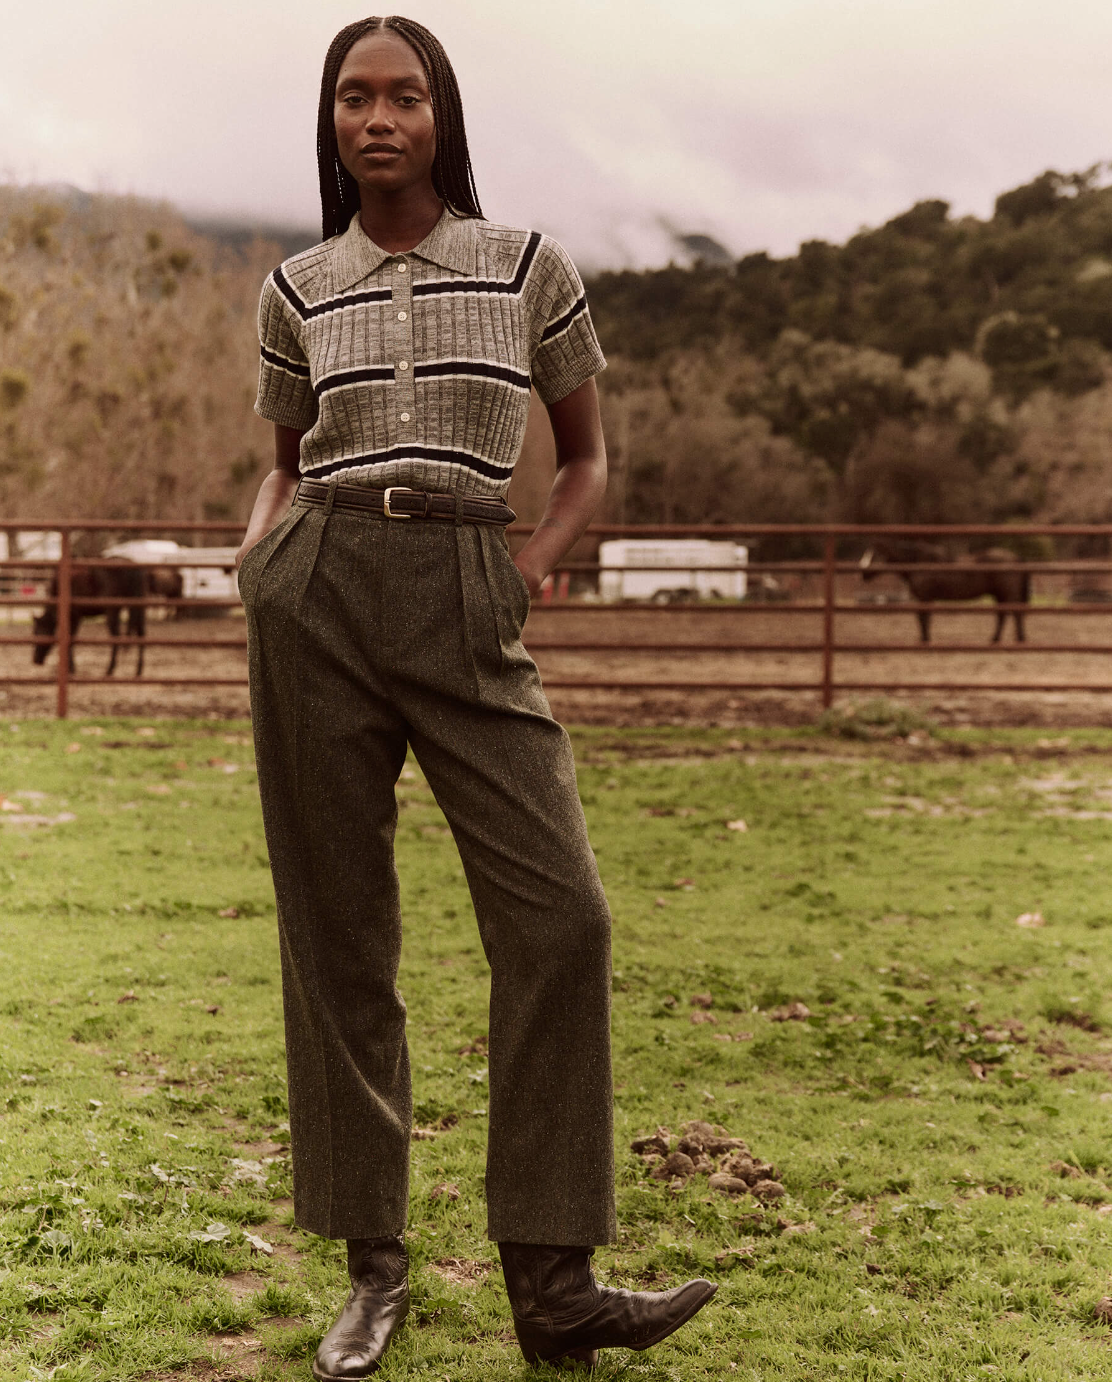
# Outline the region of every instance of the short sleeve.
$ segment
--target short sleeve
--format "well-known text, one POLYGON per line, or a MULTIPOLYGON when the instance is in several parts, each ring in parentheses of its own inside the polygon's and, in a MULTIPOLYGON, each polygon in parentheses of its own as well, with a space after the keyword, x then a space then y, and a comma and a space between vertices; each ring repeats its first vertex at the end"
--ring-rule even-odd
POLYGON ((531 362, 532 382, 543 402, 550 404, 563 398, 606 367, 606 363, 591 321, 585 290, 576 268, 562 247, 548 237, 543 237, 538 251, 536 269, 538 327, 531 362))
POLYGON ((318 406, 311 382, 309 363, 289 315, 290 310, 283 298, 272 273, 264 284, 260 300, 259 315, 260 363, 258 394, 254 410, 264 419, 306 432, 317 422, 318 406))

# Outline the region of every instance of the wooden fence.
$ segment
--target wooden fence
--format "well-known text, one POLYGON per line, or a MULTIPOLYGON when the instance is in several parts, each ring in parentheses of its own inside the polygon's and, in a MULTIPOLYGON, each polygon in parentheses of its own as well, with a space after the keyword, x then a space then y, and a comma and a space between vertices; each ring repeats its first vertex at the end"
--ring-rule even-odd
MULTIPOLYGON (((1058 555, 1083 539, 1090 549, 1112 551, 1112 525, 757 525, 637 525, 592 527, 588 538, 712 538, 748 544, 758 555, 743 567, 754 590, 743 600, 694 600, 662 605, 648 600, 621 603, 623 637, 591 638, 591 622, 617 608, 597 598, 599 562, 564 562, 545 597, 543 625, 567 621, 575 636, 526 631, 526 644, 533 652, 639 652, 673 663, 696 652, 738 656, 781 652, 813 656, 815 675, 805 680, 725 678, 545 674, 548 687, 647 690, 814 691, 825 707, 845 691, 1112 691, 1112 680, 949 681, 916 677, 912 670, 918 657, 991 650, 986 643, 857 642, 848 634, 861 615, 890 617, 923 611, 938 614, 967 606, 867 599, 860 584, 860 553, 867 546, 894 540, 939 541, 968 554, 944 567, 950 572, 987 569, 968 552, 972 548, 1038 549, 1039 560, 993 561, 993 571, 1028 572, 1040 588, 1029 602, 997 605, 1004 614, 1019 612, 1037 629, 1040 617, 1112 618, 1112 558, 1058 555), (731 633, 708 640, 631 637, 644 610, 654 612, 653 631, 673 617, 715 616, 715 630, 727 615, 731 633), (838 663, 843 654, 904 653, 905 673, 883 680, 839 678, 838 663), (774 609, 783 637, 746 638, 749 621, 774 609), (786 636, 792 621, 808 616, 819 635, 801 640, 786 636), (813 554, 784 560, 761 560, 760 549, 784 550, 788 545, 813 554), (773 604, 765 596, 774 592, 781 597, 773 604)), ((72 688, 100 684, 244 686, 247 671, 237 676, 109 677, 71 674, 70 653, 74 644, 106 647, 130 642, 126 636, 70 636, 70 613, 85 607, 148 605, 166 610, 232 607, 237 599, 81 598, 73 590, 74 566, 124 566, 130 563, 101 557, 74 557, 75 539, 99 552, 109 537, 187 534, 193 537, 221 534, 238 543, 243 525, 228 523, 61 522, 47 519, 0 525, 14 545, 15 534, 31 531, 59 534, 56 558, 11 556, 0 564, 8 592, 0 596, 0 607, 57 607, 57 665, 45 675, 2 674, 0 685, 54 685, 57 716, 68 714, 72 688), (49 581, 56 580, 57 596, 43 594, 49 581), (35 586, 9 593, 21 579, 35 586)), ((991 647, 995 655, 1112 654, 1112 622, 1105 642, 1003 641, 991 647)), ((146 636, 145 647, 245 649, 246 637, 207 638, 200 620, 186 637, 146 636)), ((0 645, 52 642, 29 632, 0 633, 0 645)), ((532 530, 527 524, 510 529, 511 544, 519 546, 532 530)), ((939 570, 936 564, 901 561, 900 570, 939 570)), ((188 548, 168 564, 189 567, 188 548)))

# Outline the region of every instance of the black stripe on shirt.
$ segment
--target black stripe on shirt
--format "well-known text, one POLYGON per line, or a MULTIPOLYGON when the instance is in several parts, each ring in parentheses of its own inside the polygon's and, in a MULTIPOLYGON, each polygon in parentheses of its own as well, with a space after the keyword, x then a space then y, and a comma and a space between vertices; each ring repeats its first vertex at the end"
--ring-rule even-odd
POLYGON ((565 331, 575 319, 587 309, 587 302, 586 295, 582 294, 567 312, 546 327, 541 337, 541 345, 565 331))
POLYGON ((394 369, 390 367, 373 367, 340 372, 323 377, 314 386, 315 395, 320 398, 325 392, 361 383, 391 382, 394 378, 394 369))
POLYGON ((304 318, 305 302, 291 285, 279 265, 273 270, 272 277, 277 289, 292 307, 299 317, 304 318))
POLYGON ((508 479, 513 467, 497 465, 468 453, 456 450, 419 445, 393 447, 388 450, 350 458, 346 458, 308 469, 303 473, 310 478, 318 478, 346 469, 404 461, 427 461, 445 464, 455 464, 491 479, 500 480, 508 479))
POLYGON ((292 360, 265 346, 260 346, 261 357, 267 364, 293 375, 306 379, 310 377, 310 366, 292 360))
POLYGON ((460 360, 416 364, 413 369, 414 379, 438 377, 474 377, 494 379, 528 391, 531 386, 530 375, 508 367, 486 362, 460 360))
POLYGON ((459 293, 520 295, 539 246, 541 238, 540 233, 533 231, 530 235, 521 255, 514 276, 509 280, 447 279, 414 284, 412 294, 413 298, 459 293))
POLYGON ((293 308, 302 322, 335 311, 368 303, 392 301, 392 288, 383 288, 339 295, 311 304, 306 303, 288 281, 280 266, 273 271, 272 276, 276 286, 293 308))

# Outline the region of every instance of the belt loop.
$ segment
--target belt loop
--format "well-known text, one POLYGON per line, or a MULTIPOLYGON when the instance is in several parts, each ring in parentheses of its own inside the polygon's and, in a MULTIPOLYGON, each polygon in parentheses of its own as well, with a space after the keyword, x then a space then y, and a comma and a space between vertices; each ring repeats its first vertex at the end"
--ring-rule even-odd
POLYGON ((327 493, 324 504, 324 517, 328 518, 331 513, 337 494, 339 485, 337 481, 329 481, 327 493))
POLYGON ((462 497, 457 491, 454 496, 455 508, 455 524, 457 527, 462 526, 465 520, 463 516, 462 506, 463 502, 462 497))

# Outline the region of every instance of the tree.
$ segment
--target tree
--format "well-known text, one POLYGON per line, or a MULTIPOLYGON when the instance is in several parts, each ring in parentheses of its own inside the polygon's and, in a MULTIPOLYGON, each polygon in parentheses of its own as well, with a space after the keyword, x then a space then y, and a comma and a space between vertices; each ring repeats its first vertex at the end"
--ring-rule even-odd
POLYGON ((817 342, 799 331, 784 331, 769 358, 766 377, 751 394, 735 393, 732 401, 739 412, 754 411, 766 419, 775 434, 790 437, 802 451, 823 461, 842 487, 855 455, 874 436, 883 422, 894 420, 913 421, 923 408, 921 400, 898 359, 882 352, 827 341, 817 342))

